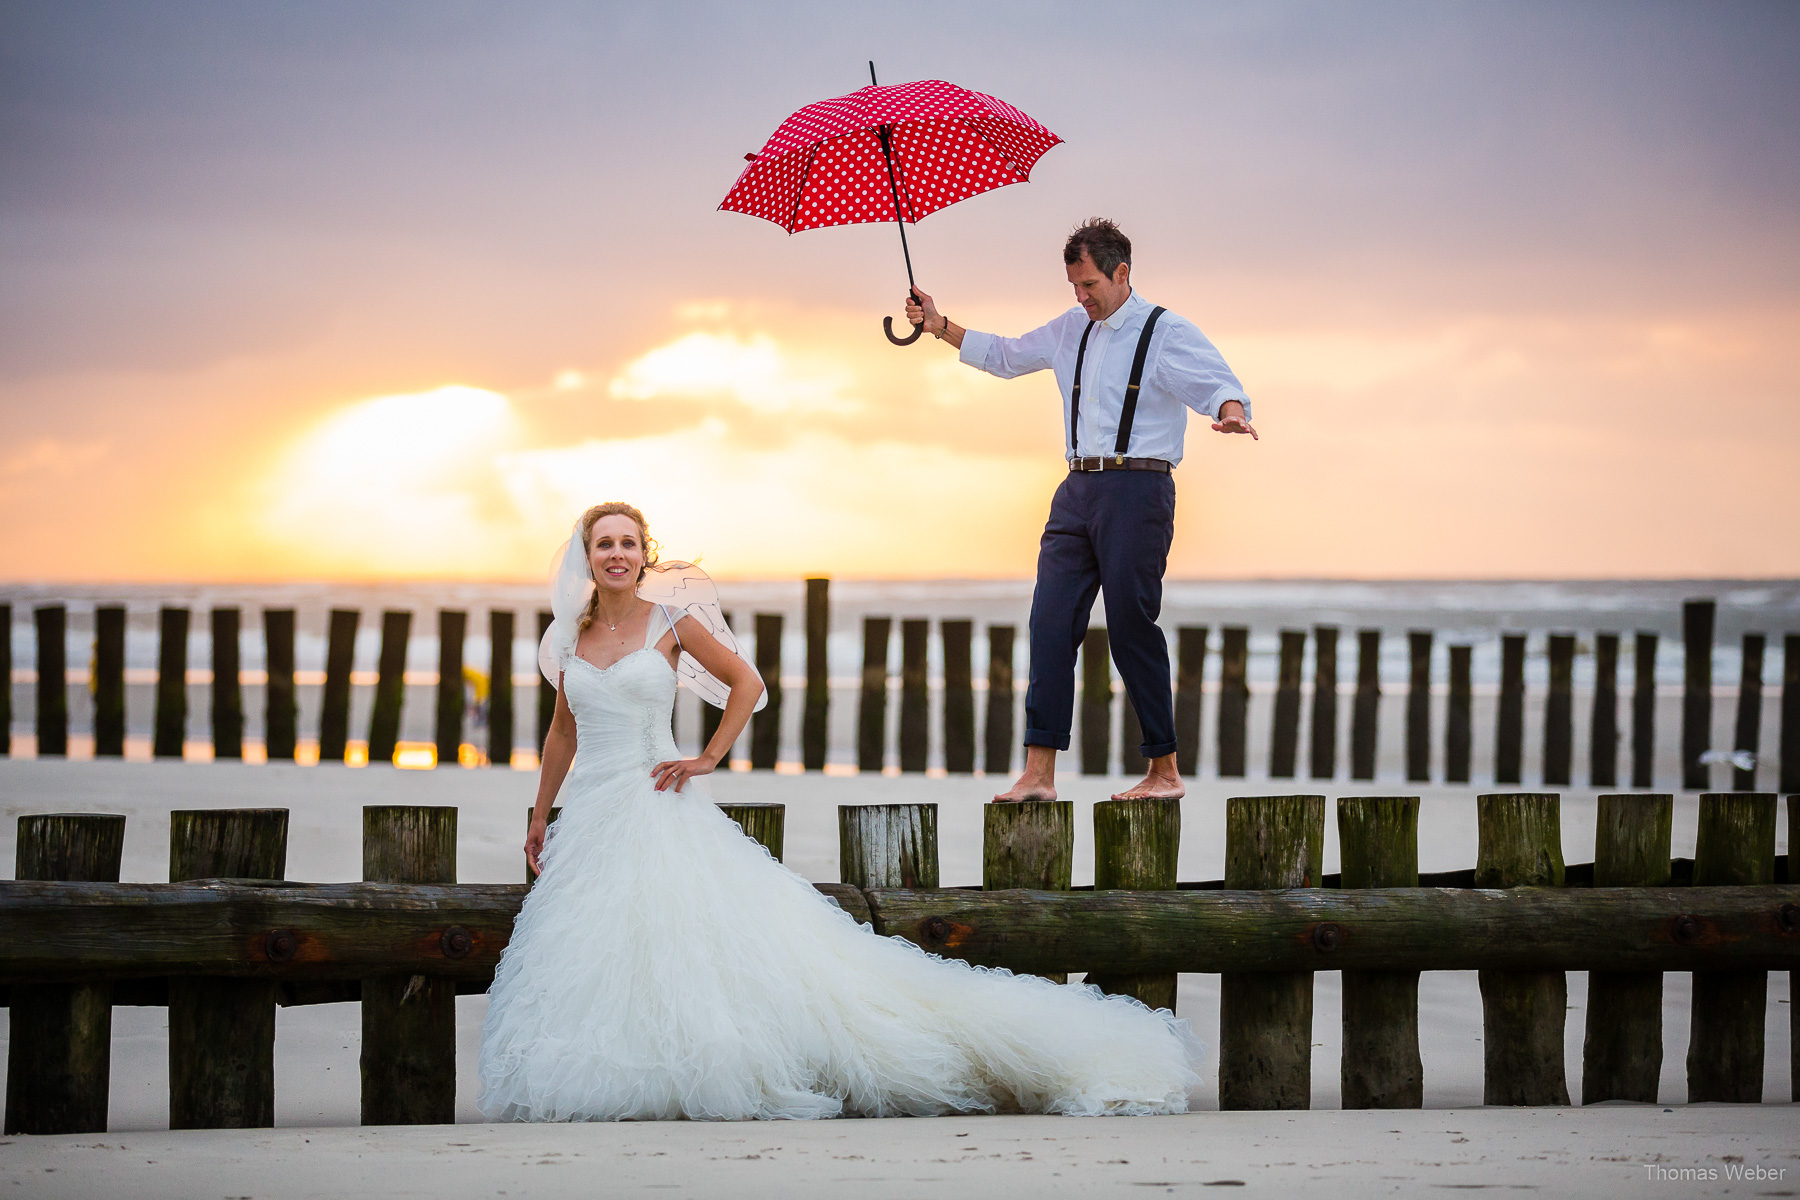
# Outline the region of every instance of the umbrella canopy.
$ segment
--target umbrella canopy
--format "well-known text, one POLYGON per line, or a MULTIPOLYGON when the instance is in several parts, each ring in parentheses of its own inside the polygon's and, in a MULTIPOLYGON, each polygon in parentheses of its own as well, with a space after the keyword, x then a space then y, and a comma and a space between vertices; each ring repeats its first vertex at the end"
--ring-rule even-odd
POLYGON ((898 221, 914 223, 930 213, 983 191, 1027 181, 1037 160, 1062 139, 1028 115, 999 99, 937 79, 896 85, 864 87, 847 95, 811 104, 791 115, 753 156, 719 207, 771 220, 790 232, 851 223, 898 221))

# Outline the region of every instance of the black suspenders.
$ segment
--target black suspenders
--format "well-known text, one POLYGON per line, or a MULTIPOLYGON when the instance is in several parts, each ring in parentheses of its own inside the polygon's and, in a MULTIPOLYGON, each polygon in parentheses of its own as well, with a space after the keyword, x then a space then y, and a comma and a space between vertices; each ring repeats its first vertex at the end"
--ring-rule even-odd
POLYGON ((1087 343, 1095 322, 1090 320, 1082 336, 1079 344, 1071 395, 1070 426, 1070 449, 1072 457, 1078 457, 1079 405, 1081 390, 1082 371, 1087 343))
MULTIPOLYGON (((1135 410, 1152 334, 1158 319, 1165 309, 1156 305, 1148 316, 1138 342, 1124 398, 1120 422, 1114 448, 1115 457, 1122 459, 1127 453, 1135 415, 1135 410)), ((1079 405, 1085 350, 1095 322, 1090 320, 1080 340, 1071 392, 1070 433, 1070 449, 1072 457, 1078 458, 1079 405)))
POLYGON ((1158 319, 1165 309, 1158 306, 1153 308, 1146 321, 1138 342, 1124 398, 1121 418, 1114 449, 1115 456, 1121 459, 1127 454, 1141 382, 1152 334, 1158 319))

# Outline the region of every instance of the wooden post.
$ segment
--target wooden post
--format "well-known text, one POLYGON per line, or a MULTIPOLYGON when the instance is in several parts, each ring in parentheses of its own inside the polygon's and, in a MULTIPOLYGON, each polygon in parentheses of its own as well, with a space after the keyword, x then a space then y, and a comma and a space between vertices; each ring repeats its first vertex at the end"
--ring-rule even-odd
POLYGON ((1762 706, 1762 683, 1765 637, 1759 633, 1745 633, 1742 639, 1742 664, 1735 727, 1734 750, 1750 752, 1753 764, 1748 768, 1734 767, 1732 788, 1736 791, 1755 791, 1757 778, 1757 764, 1755 760, 1759 749, 1762 706))
MULTIPOLYGON (((1073 849, 1073 801, 1027 801, 1012 803, 991 803, 984 805, 983 890, 1024 889, 1065 892, 1071 888, 1073 849)), ((1057 983, 1067 983, 1067 972, 1053 972, 1043 976, 1057 983)))
MULTIPOLYGON (((1779 784, 1781 793, 1800 793, 1800 634, 1787 634, 1784 639, 1784 657, 1781 712, 1779 784)), ((1800 874, 1790 868, 1790 879, 1800 878, 1800 874)), ((1800 1089, 1800 1073, 1796 1073, 1796 1087, 1800 1089)), ((1796 847, 1796 842, 1790 838, 1789 847, 1796 847)), ((1789 852, 1800 853, 1800 848, 1789 852)))
MULTIPOLYGON (((1219 1097, 1221 1110, 1310 1108, 1310 1053, 1313 1019, 1313 976, 1311 972, 1232 973, 1221 975, 1219 1097)), ((1225 887, 1233 891, 1318 887, 1322 875, 1324 796, 1320 796, 1232 797, 1227 800, 1225 887)))
MULTIPOLYGON (((1422 1069, 1418 1032, 1418 971, 1342 971, 1342 1014, 1343 1048, 1341 1063, 1342 1108, 1422 1108, 1422 1069)), ((1359 797, 1339 799, 1337 813, 1344 888, 1418 887, 1418 797, 1359 797)))
POLYGON ((396 752, 404 701, 404 677, 412 613, 408 611, 387 610, 383 614, 377 681, 372 707, 368 737, 368 761, 370 765, 391 764, 396 752))
POLYGON ((974 699, 972 667, 972 622, 967 620, 948 620, 940 623, 944 678, 942 721, 945 770, 949 773, 970 774, 975 769, 974 699))
MULTIPOLYGON (((455 1121, 455 980, 445 977, 390 975, 362 980, 362 1125, 449 1124, 455 1121)), ((363 872, 365 882, 425 884, 456 882, 457 809, 453 807, 365 806, 364 811, 363 872)))
MULTIPOLYGON (((112 985, 108 983, 14 984, 11 989, 4 1135, 105 1132, 108 1111, 112 985)), ((126 817, 109 814, 22 815, 18 819, 15 866, 15 879, 102 882, 118 882, 126 817)))
POLYGON ((863 659, 858 718, 858 767, 861 772, 880 773, 885 764, 886 722, 888 691, 888 653, 892 622, 889 617, 865 617, 863 624, 863 659))
POLYGON ((1107 775, 1110 755, 1110 728, 1113 684, 1108 634, 1104 627, 1089 627, 1082 642, 1082 688, 1080 706, 1080 723, 1081 773, 1085 775, 1107 775))
POLYGON ((1471 776, 1472 725, 1472 646, 1452 644, 1449 648, 1449 693, 1446 717, 1445 780, 1451 783, 1469 783, 1471 776))
POLYGON ((244 715, 240 674, 240 644, 241 614, 237 607, 215 607, 210 612, 212 676, 210 718, 215 759, 242 759, 244 715))
POLYGON ((782 691, 781 678, 782 663, 781 646, 784 619, 782 614, 757 613, 754 619, 756 644, 755 661, 766 687, 768 699, 766 706, 752 717, 750 755, 752 769, 775 769, 779 756, 782 691))
POLYGON ((1014 728, 1014 681, 1013 660, 1015 629, 1010 625, 989 625, 989 659, 987 709, 984 727, 984 771, 991 775, 1007 775, 1012 770, 1012 750, 1015 739, 1014 728))
MULTIPOLYGON (((556 684, 543 676, 541 670, 537 690, 537 733, 535 747, 541 755, 554 717, 557 694, 556 684)), ((539 610, 537 614, 537 638, 540 646, 554 620, 553 611, 539 610)), ((727 614, 727 625, 731 623, 727 614)), ((707 732, 710 738, 710 728, 707 732)))
POLYGON ((1715 621, 1715 603, 1711 599, 1690 600, 1683 605, 1684 653, 1685 664, 1682 736, 1682 759, 1683 791, 1705 791, 1711 787, 1710 766, 1700 759, 1711 747, 1712 687, 1712 656, 1715 621))
POLYGON ((1303 630, 1283 630, 1280 634, 1280 645, 1277 686, 1274 704, 1269 771, 1271 778, 1289 779, 1294 777, 1296 770, 1300 708, 1300 693, 1306 635, 1303 630))
MULTIPOLYGON (((1655 1104, 1661 1072, 1663 1041, 1662 1017, 1663 975, 1658 972, 1589 972, 1582 1078, 1583 1105, 1616 1099, 1655 1104)), ((1668 887, 1671 879, 1672 795, 1609 794, 1599 796, 1594 864, 1594 887, 1668 887)))
POLYGON ((1246 771, 1245 760, 1249 692, 1247 680, 1247 627, 1223 627, 1218 727, 1219 777, 1243 777, 1246 771))
MULTIPOLYGON (((1760 1104, 1763 1094, 1768 971, 1694 971, 1692 979, 1691 1031, 1687 1064, 1689 1104, 1710 1101, 1760 1104)), ((1694 887, 1765 886, 1774 883, 1774 855, 1777 797, 1771 793, 1710 793, 1701 795, 1693 876, 1694 887)))
MULTIPOLYGON (((1179 799, 1155 798, 1099 801, 1094 809, 1096 889, 1175 891, 1181 817, 1179 799)), ((1088 974, 1085 981, 1108 993, 1133 996, 1152 1008, 1176 1010, 1177 975, 1173 974, 1088 974)))
POLYGON ((1520 783, 1522 776, 1523 719, 1525 695, 1524 665, 1527 636, 1521 634, 1502 635, 1501 658, 1501 676, 1496 731, 1495 776, 1497 783, 1520 783))
POLYGON ((11 748, 12 698, 12 609, 10 603, 0 604, 0 629, 4 634, 0 639, 0 678, 6 682, 0 689, 0 757, 10 757, 11 748))
POLYGON ((1194 776, 1200 771, 1203 685, 1208 629, 1204 626, 1182 626, 1177 630, 1177 669, 1175 703, 1177 742, 1177 765, 1179 773, 1185 776, 1194 776))
POLYGON ((1407 780, 1417 782, 1429 782, 1430 774, 1431 661, 1434 636, 1431 631, 1414 630, 1409 632, 1409 659, 1410 675, 1407 705, 1406 736, 1407 780))
POLYGON ((731 804, 720 802, 718 806, 722 812, 736 822, 746 835, 763 847, 778 861, 782 861, 784 846, 785 804, 764 802, 731 804))
POLYGON ((1656 707, 1656 665, 1658 634, 1639 632, 1635 635, 1634 652, 1634 687, 1632 705, 1632 787, 1642 789, 1653 787, 1656 707))
POLYGON ((265 609, 263 613, 266 668, 264 730, 266 756, 269 761, 293 761, 296 753, 298 722, 297 694, 295 680, 295 611, 291 609, 265 609))
POLYGON ((440 610, 438 616, 439 659, 435 719, 436 765, 458 765, 463 740, 465 703, 464 650, 467 628, 467 613, 459 610, 440 610))
MULTIPOLYGON (((172 976, 168 981, 170 1129, 270 1128, 274 1121, 274 1048, 277 984, 271 979, 218 978, 172 976)), ((216 878, 284 880, 289 810, 178 810, 171 813, 170 882, 216 878)))
POLYGON ((187 714, 186 670, 190 613, 186 608, 164 606, 159 613, 159 661, 154 720, 153 753, 156 758, 182 758, 187 714))
POLYGON ((1617 785, 1618 727, 1617 669, 1618 665, 1619 635, 1612 633, 1598 633, 1595 637, 1595 683, 1592 707, 1590 735, 1590 787, 1611 787, 1617 785))
POLYGON ((937 804, 839 805, 840 845, 840 882, 859 888, 896 888, 929 889, 939 887, 938 826, 937 804))
POLYGON ((1363 629, 1358 632, 1358 678, 1353 709, 1351 737, 1351 775, 1353 780, 1374 780, 1376 772, 1380 694, 1380 649, 1381 631, 1377 629, 1363 629))
POLYGON ((1315 655, 1315 674, 1311 721, 1310 774, 1313 779, 1331 779, 1335 777, 1336 750, 1337 672, 1337 650, 1338 628, 1331 626, 1319 625, 1314 627, 1315 655))
POLYGON ((510 768, 514 746, 514 701, 513 662, 515 615, 511 610, 490 610, 490 657, 488 723, 489 744, 487 749, 489 765, 510 768))
POLYGON ((1575 639, 1574 634, 1550 634, 1547 645, 1549 680, 1545 716, 1543 779, 1547 786, 1568 786, 1572 780, 1573 711, 1573 666, 1575 639))
MULTIPOLYGON (((1521 1106, 1569 1105, 1563 1054, 1567 975, 1560 971, 1511 971, 1481 970, 1478 974, 1484 1012, 1484 1100, 1485 1104, 1521 1106)), ((1477 888, 1560 887, 1565 883, 1560 834, 1560 797, 1555 793, 1482 795, 1477 798, 1479 851, 1474 883, 1477 888)))
POLYGON ((319 748, 319 763, 344 761, 347 757, 351 683, 357 627, 360 615, 358 610, 332 609, 329 616, 325 676, 321 705, 319 748))
POLYGON ((802 721, 802 765, 804 770, 823 770, 827 756, 829 699, 829 663, 828 659, 829 617, 829 578, 808 578, 805 582, 806 688, 802 721))
POLYGON ((1148 761, 1142 753, 1144 738, 1140 719, 1129 694, 1121 686, 1120 693, 1121 733, 1120 742, 1120 769, 1127 777, 1145 773, 1148 768, 1148 761))
POLYGON ((902 620, 901 639, 901 696, 898 733, 900 768, 903 772, 922 772, 927 769, 929 749, 928 718, 929 713, 928 648, 929 621, 921 619, 902 620))
POLYGON ((126 609, 121 606, 104 606, 95 609, 94 750, 96 757, 123 757, 126 727, 125 677, 126 609))
POLYGON ((39 758, 67 755, 68 724, 66 646, 66 608, 62 605, 44 605, 34 610, 37 638, 36 730, 37 754, 39 758))

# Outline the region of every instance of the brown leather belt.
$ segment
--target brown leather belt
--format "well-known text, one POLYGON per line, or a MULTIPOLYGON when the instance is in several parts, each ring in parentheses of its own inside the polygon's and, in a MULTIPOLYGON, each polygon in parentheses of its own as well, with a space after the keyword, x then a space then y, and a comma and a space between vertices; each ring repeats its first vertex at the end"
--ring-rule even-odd
POLYGON ((1150 458, 1128 458, 1115 455, 1073 458, 1068 460, 1069 470, 1073 472, 1093 472, 1111 470, 1151 471, 1167 474, 1172 472, 1172 464, 1165 460, 1150 458))

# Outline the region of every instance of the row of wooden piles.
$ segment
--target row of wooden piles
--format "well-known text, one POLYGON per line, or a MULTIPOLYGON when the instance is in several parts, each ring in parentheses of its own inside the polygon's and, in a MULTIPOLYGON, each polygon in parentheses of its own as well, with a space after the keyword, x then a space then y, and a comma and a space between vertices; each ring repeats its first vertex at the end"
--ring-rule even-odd
MULTIPOLYGON (((273 1124, 275 1005, 347 998, 341 988, 298 996, 269 979, 170 977, 165 995, 129 1000, 107 982, 12 985, 5 1133, 95 1132, 105 1130, 114 1001, 168 1005, 170 1116, 172 1128, 265 1127, 273 1124)), ((1326 801, 1322 795, 1231 798, 1226 807, 1225 878, 1210 885, 1230 890, 1418 887, 1418 797, 1343 797, 1336 805, 1342 869, 1335 878, 1322 874, 1326 801)), ((400 974, 362 979, 361 1117, 365 1124, 448 1123, 455 1119, 455 978, 400 974)), ((1223 974, 1218 1039, 1219 1100, 1225 1109, 1307 1108, 1311 1103, 1314 972, 1262 971, 1223 974)), ((1484 1099, 1495 1105, 1568 1105, 1564 1062, 1565 972, 1482 970, 1484 1099)), ((1343 977, 1341 1088, 1345 1108, 1421 1107, 1417 970, 1345 971, 1343 977)), ((1589 972, 1581 1100, 1657 1102, 1662 1062, 1663 975, 1655 972, 1589 972)), ((1718 970, 1694 972, 1687 1074, 1689 1101, 1761 1101, 1768 971, 1718 970)), ((840 807, 840 874, 846 901, 878 888, 938 888, 936 804, 840 807)), ((170 879, 282 880, 286 871, 287 810, 205 810, 171 814, 170 879)), ((1481 795, 1475 886, 1499 889, 1566 885, 1557 794, 1481 795)), ((1071 891, 1074 805, 1053 801, 985 807, 983 890, 1071 891)), ((1096 889, 1174 891, 1181 827, 1179 801, 1102 801, 1094 811, 1096 889)), ((1773 794, 1722 793, 1701 797, 1693 886, 1751 886, 1775 884, 1777 799, 1773 794)), ((1601 796, 1591 883, 1595 888, 1668 887, 1672 882, 1672 796, 1634 794, 1601 796)), ((363 872, 366 882, 455 884, 457 809, 374 805, 364 810, 363 872)), ((20 880, 118 881, 125 817, 65 814, 20 817, 17 862, 20 880)), ((1090 975, 1089 982, 1158 1007, 1175 1007, 1175 975, 1090 975)), ((781 804, 724 808, 779 859, 786 817, 781 804)), ((469 954, 469 933, 452 925, 440 934, 446 959, 469 954)), ((1310 929, 1315 949, 1330 951, 1346 932, 1328 921, 1310 929)), ((270 961, 294 955, 293 936, 268 933, 270 961)), ((1795 1098, 1800 1100, 1800 1019, 1793 1035, 1795 1098)), ((1800 795, 1788 798, 1790 841, 1800 830, 1800 795)), ((1685 935, 1678 920, 1674 936, 1704 940, 1702 922, 1685 935)), ((1035 928, 1023 936, 1056 938, 1055 928, 1035 928)))
MULTIPOLYGON (((1128 774, 1144 770, 1138 714, 1114 685, 1107 630, 1092 627, 1084 641, 1077 746, 1082 774, 1107 774, 1112 758, 1112 705, 1121 704, 1119 767, 1128 774)), ((1681 770, 1683 791, 1712 787, 1714 601, 1685 604, 1681 770)), ((940 620, 942 691, 939 744, 946 773, 971 773, 978 766, 972 620, 940 620)), ((931 759, 928 619, 899 621, 897 764, 901 772, 924 772, 931 759)), ((800 733, 802 770, 823 770, 828 756, 830 581, 806 580, 805 688, 800 733)), ((264 736, 269 760, 294 759, 299 736, 293 609, 263 610, 266 670, 264 736)), ((1574 783, 1576 634, 1551 632, 1544 643, 1549 676, 1544 708, 1541 777, 1546 787, 1574 783)), ((1220 628, 1215 750, 1220 778, 1245 777, 1249 731, 1248 627, 1220 628)), ((893 618, 866 617, 857 721, 857 767, 878 772, 887 767, 893 618)), ((95 611, 94 734, 97 757, 125 753, 125 609, 109 605, 95 611)), ((1588 786, 1619 786, 1621 635, 1593 634, 1595 672, 1588 726, 1588 786)), ((981 769, 1005 775, 1016 761, 1015 626, 995 623, 987 627, 988 666, 981 769)), ((352 669, 360 611, 335 608, 330 612, 318 738, 320 762, 349 758, 352 669)), ((212 685, 210 720, 215 758, 243 757, 244 712, 239 665, 240 610, 211 609, 212 685)), ((412 612, 383 612, 377 677, 366 742, 368 763, 390 762, 398 746, 412 612)), ((181 758, 188 723, 187 660, 189 609, 162 608, 153 754, 181 758)), ((461 762, 466 726, 464 671, 468 612, 440 610, 434 732, 437 762, 461 762)), ((1281 631, 1268 760, 1271 779, 1298 777, 1307 630, 1281 631)), ((1494 782, 1521 783, 1524 776, 1527 634, 1507 633, 1500 638, 1500 685, 1494 732, 1494 782)), ((1314 626, 1308 770, 1312 779, 1338 777, 1339 628, 1314 626)), ((1349 733, 1350 780, 1376 778, 1382 689, 1382 630, 1359 629, 1349 733)), ((1203 684, 1210 641, 1206 625, 1176 629, 1174 694, 1179 770, 1190 777, 1201 770, 1203 684)), ((514 612, 490 611, 485 761, 509 764, 515 744, 514 612)), ((782 751, 783 613, 757 613, 753 620, 755 657, 770 691, 769 703, 752 721, 747 748, 752 769, 774 769, 782 751)), ((1406 781, 1432 781, 1434 632, 1408 632, 1409 665, 1404 726, 1406 781)), ((1657 634, 1640 631, 1631 645, 1635 673, 1629 698, 1629 787, 1655 787, 1657 634)), ((1753 791, 1758 784, 1766 636, 1747 632, 1743 637, 1732 750, 1750 754, 1750 765, 1733 767, 1732 788, 1753 791)), ((1472 645, 1447 646, 1447 691, 1441 781, 1470 783, 1473 740, 1472 645)), ((1800 791, 1800 634, 1786 635, 1781 697, 1780 790, 1800 791)), ((66 674, 64 605, 35 609, 40 679, 60 680, 66 674)), ((67 689, 37 688, 37 744, 40 757, 67 753, 67 689)), ((537 743, 547 734, 555 693, 546 681, 537 688, 537 743)), ((0 698, 0 753, 10 746, 10 688, 0 698)), ((705 707, 701 741, 716 730, 719 710, 705 707)), ((10 629, 10 606, 0 606, 0 625, 10 629)), ((538 613, 540 637, 551 616, 538 613)))

